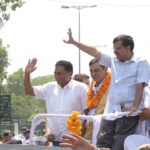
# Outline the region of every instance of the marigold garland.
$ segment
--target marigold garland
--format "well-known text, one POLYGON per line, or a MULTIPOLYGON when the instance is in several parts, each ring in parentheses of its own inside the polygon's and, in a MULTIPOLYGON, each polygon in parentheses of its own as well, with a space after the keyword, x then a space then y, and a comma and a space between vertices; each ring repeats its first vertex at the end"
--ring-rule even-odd
POLYGON ((99 103, 101 99, 106 92, 110 84, 111 79, 111 75, 110 72, 107 72, 106 75, 106 77, 101 86, 97 92, 97 93, 94 97, 93 94, 93 87, 95 83, 95 81, 93 80, 90 85, 89 88, 88 93, 88 97, 87 101, 88 109, 95 108, 99 103))
POLYGON ((73 111, 71 115, 68 117, 67 122, 67 128, 69 131, 78 135, 81 135, 81 130, 82 128, 81 121, 78 117, 79 114, 80 116, 80 113, 76 111, 73 111))

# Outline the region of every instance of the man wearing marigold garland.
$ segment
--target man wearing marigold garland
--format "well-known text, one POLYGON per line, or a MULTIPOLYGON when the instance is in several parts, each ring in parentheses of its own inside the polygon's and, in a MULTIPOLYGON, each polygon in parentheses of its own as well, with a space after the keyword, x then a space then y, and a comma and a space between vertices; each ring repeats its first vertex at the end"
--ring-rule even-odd
POLYGON ((99 51, 93 47, 78 42, 73 39, 71 29, 69 29, 68 33, 69 37, 68 41, 63 42, 74 45, 84 52, 98 59, 100 64, 107 66, 111 69, 112 78, 111 79, 111 84, 108 98, 106 106, 106 113, 123 112, 127 112, 131 115, 115 119, 116 120, 109 120, 112 118, 103 119, 102 125, 99 133, 97 137, 98 138, 97 143, 98 148, 104 147, 111 148, 111 150, 123 150, 123 144, 126 137, 134 133, 139 120, 139 117, 136 111, 140 110, 144 108, 144 88, 148 85, 150 78, 150 68, 149 64, 147 60, 141 57, 137 57, 133 52, 134 46, 134 42, 132 37, 128 35, 119 35, 113 39, 113 45, 115 57, 106 54, 101 51, 99 51))
MULTIPOLYGON (((93 79, 90 85, 89 86, 87 100, 87 108, 86 112, 90 115, 93 115, 102 114, 104 111, 105 106, 109 89, 111 79, 111 75, 107 67, 99 64, 97 59, 95 58, 89 62, 89 68, 92 79, 93 79)), ((86 128, 85 135, 84 133, 83 137, 89 140, 92 140, 92 136, 93 124, 94 123, 90 122, 85 125, 87 126, 86 128)))

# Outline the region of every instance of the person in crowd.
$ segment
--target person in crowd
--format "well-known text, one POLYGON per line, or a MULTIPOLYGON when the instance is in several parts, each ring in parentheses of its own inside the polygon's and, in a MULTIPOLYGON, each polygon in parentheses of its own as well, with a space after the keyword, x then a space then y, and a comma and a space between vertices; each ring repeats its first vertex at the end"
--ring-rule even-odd
MULTIPOLYGON (((37 60, 36 58, 31 59, 33 60, 29 60, 27 66, 25 67, 24 84, 25 93, 28 95, 34 96, 36 99, 40 99, 45 100, 46 104, 47 112, 49 114, 71 114, 73 110, 74 111, 79 111, 82 115, 87 105, 86 103, 88 86, 80 82, 78 82, 72 79, 73 69, 71 62, 65 60, 61 60, 57 62, 56 61, 55 67, 54 74, 56 81, 47 83, 43 85, 36 86, 32 86, 31 83, 30 78, 30 74, 36 70, 36 66, 37 60)), ((58 118, 50 118, 48 123, 51 131, 55 138, 53 142, 54 147, 59 145, 60 138, 63 133, 67 133, 69 132, 66 127, 66 119, 58 118)))
POLYGON ((6 144, 10 141, 12 140, 12 135, 11 131, 6 131, 8 130, 4 131, 2 138, 2 144, 6 144))
POLYGON ((118 150, 123 150, 123 144, 126 137, 134 133, 139 120, 139 115, 131 115, 138 110, 143 108, 143 101, 144 95, 143 93, 144 89, 148 84, 150 77, 150 67, 147 60, 141 57, 137 57, 134 53, 133 48, 134 50, 134 41, 132 37, 128 35, 120 35, 114 38, 113 45, 114 53, 116 57, 109 55, 97 50, 96 48, 78 42, 73 39, 71 29, 69 29, 68 33, 69 39, 64 41, 65 43, 74 45, 84 52, 98 59, 100 64, 111 68, 111 73, 112 77, 111 80, 111 84, 109 92, 109 97, 106 106, 105 113, 122 112, 122 111, 129 112, 131 116, 125 116, 121 118, 118 118, 114 120, 108 120, 104 119, 99 133, 97 137, 97 146, 101 148, 102 147, 107 147, 113 150, 120 149, 118 150))
MULTIPOLYGON (((105 106, 109 89, 111 79, 111 75, 109 71, 108 72, 108 68, 104 66, 99 64, 98 59, 94 58, 89 62, 89 67, 91 78, 92 76, 92 81, 90 85, 89 86, 87 100, 87 106, 88 106, 86 110, 86 114, 91 115, 103 114, 105 106)), ((86 130, 83 136, 85 138, 89 140, 93 140, 92 139, 93 123, 91 122, 87 123, 86 124, 86 130)))
MULTIPOLYGON (((34 136, 33 139, 33 145, 48 146, 49 146, 49 142, 52 142, 54 139, 54 135, 52 134, 46 134, 48 135, 38 136, 34 136)), ((22 145, 30 145, 30 129, 29 129, 25 131, 24 134, 25 138, 22 142, 22 145)))
POLYGON ((150 106, 149 108, 145 108, 139 115, 140 120, 142 121, 146 121, 145 128, 146 129, 144 133, 146 134, 144 135, 140 135, 136 134, 130 135, 125 139, 124 146, 124 150, 135 150, 140 149, 142 150, 142 148, 146 150, 147 147, 147 149, 149 148, 150 150, 150 106))
POLYGON ((61 139, 61 141, 60 146, 63 147, 68 147, 72 149, 73 150, 112 150, 108 148, 99 148, 94 145, 90 143, 89 142, 89 141, 78 135, 74 134, 68 135, 70 134, 64 134, 61 139))
POLYGON ((89 79, 90 77, 86 74, 75 74, 73 77, 74 80, 85 83, 85 84, 89 85, 90 81, 89 79))
POLYGON ((24 127, 21 128, 21 133, 13 137, 14 140, 20 141, 24 141, 25 138, 24 133, 28 130, 30 130, 28 128, 24 126, 24 127))
POLYGON ((24 134, 24 139, 22 139, 22 145, 29 145, 30 143, 30 129, 27 129, 25 130, 23 136, 24 134))
POLYGON ((0 134, 0 144, 2 144, 2 136, 0 134))
POLYGON ((33 139, 33 143, 34 145, 47 146, 52 146, 51 142, 53 141, 55 137, 54 136, 53 134, 46 134, 48 135, 38 136, 34 136, 33 139))
POLYGON ((46 118, 45 121, 45 127, 43 131, 44 131, 42 135, 38 136, 34 136, 33 139, 33 144, 35 145, 48 146, 52 146, 52 142, 55 138, 53 134, 52 135, 48 125, 48 118, 46 118))

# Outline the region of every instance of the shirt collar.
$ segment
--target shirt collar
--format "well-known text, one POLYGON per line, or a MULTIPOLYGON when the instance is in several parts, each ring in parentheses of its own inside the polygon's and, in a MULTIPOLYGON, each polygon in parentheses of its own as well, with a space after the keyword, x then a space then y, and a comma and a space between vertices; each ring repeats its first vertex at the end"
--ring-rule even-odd
MULTIPOLYGON (((73 79, 69 79, 71 80, 63 87, 66 88, 71 88, 73 84, 73 79)), ((57 87, 59 88, 63 88, 58 84, 57 82, 57 87)))
POLYGON ((71 88, 73 84, 73 79, 71 79, 65 87, 71 88))
POLYGON ((131 61, 136 62, 137 60, 137 58, 133 52, 133 55, 130 60, 127 61, 131 61))

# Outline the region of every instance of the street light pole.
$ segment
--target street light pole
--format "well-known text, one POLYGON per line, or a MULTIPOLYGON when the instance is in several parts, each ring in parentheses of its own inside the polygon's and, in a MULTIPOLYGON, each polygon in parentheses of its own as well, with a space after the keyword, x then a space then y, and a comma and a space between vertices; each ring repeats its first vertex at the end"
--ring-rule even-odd
MULTIPOLYGON (((78 28, 79 29, 78 32, 79 38, 78 39, 80 43, 80 7, 78 10, 78 20, 79 18, 78 23, 79 21, 78 28)), ((81 53, 80 48, 78 52, 79 60, 79 75, 81 72, 81 53)))
MULTIPOLYGON (((85 5, 76 5, 78 6, 74 5, 72 6, 61 6, 61 8, 66 9, 70 8, 74 8, 78 10, 78 40, 80 43, 80 20, 81 22, 80 15, 80 10, 86 8, 90 8, 97 7, 97 5, 89 5, 91 6, 85 5)), ((78 67, 79 71, 79 75, 81 72, 81 51, 79 48, 78 55, 79 59, 78 57, 79 61, 78 59, 79 62, 79 69, 78 67)))
POLYGON ((4 25, 2 18, 0 16, 0 30, 4 25))

